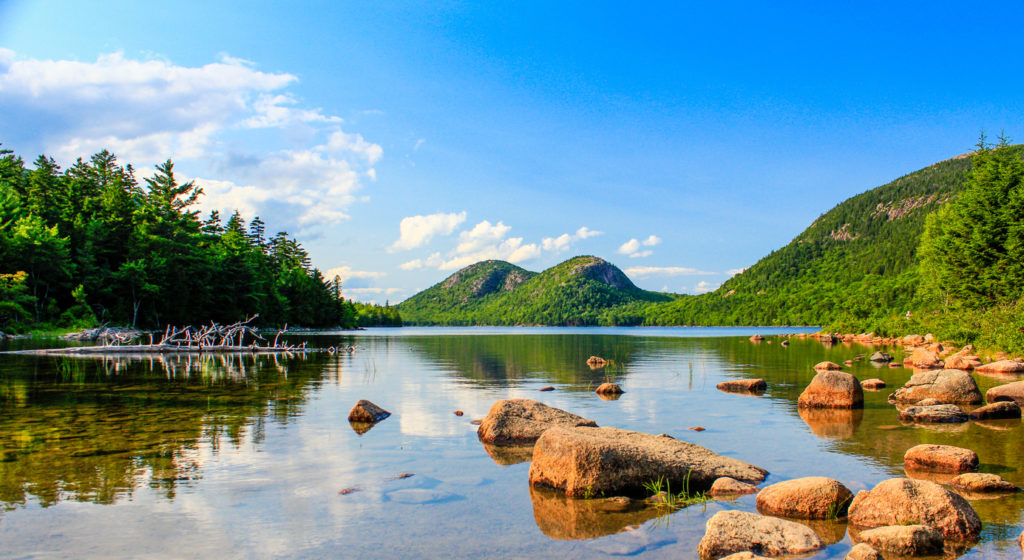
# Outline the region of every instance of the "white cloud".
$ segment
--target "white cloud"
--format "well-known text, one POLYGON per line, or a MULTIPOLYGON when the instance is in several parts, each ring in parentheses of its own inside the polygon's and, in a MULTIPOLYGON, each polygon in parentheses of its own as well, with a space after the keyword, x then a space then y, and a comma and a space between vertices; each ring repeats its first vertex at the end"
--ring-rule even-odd
POLYGON ((249 216, 258 214, 292 232, 347 219, 346 209, 357 201, 361 177, 376 178, 373 166, 384 155, 381 147, 354 133, 340 130, 342 119, 302 105, 287 89, 299 81, 293 74, 258 71, 251 62, 222 55, 218 61, 193 68, 158 59, 134 60, 119 52, 102 55, 93 61, 19 59, 12 51, 1 50, 0 59, 0 119, 9 135, 4 143, 50 154, 65 164, 106 148, 147 175, 152 164, 172 157, 182 178, 195 178, 208 194, 201 202, 205 210, 218 209, 228 213, 237 208, 249 216), (237 146, 248 146, 258 133, 261 146, 243 154, 237 146))
POLYGON ((425 259, 416 259, 400 264, 399 268, 403 270, 413 270, 428 267, 438 267, 445 261, 441 256, 440 252, 435 252, 425 259))
POLYGON ((428 215, 409 216, 402 219, 399 225, 400 233, 399 239, 395 241, 389 249, 389 252, 412 249, 426 244, 436 235, 450 235, 459 225, 465 221, 467 215, 464 211, 459 213, 439 213, 428 215))
POLYGON ((543 250, 548 251, 561 252, 569 249, 573 242, 600 235, 603 232, 592 230, 584 226, 577 230, 574 234, 565 233, 555 238, 544 238, 541 243, 543 250))
POLYGON ((632 258, 640 258, 650 256, 654 252, 650 250, 641 250, 641 247, 652 247, 661 243, 662 239, 652 234, 643 241, 633 238, 621 245, 617 251, 620 254, 626 255, 632 258))
POLYGON ((709 282, 705 281, 699 281, 694 290, 694 293, 698 294, 705 293, 712 291, 717 288, 720 284, 713 284, 709 282))
POLYGON ((424 138, 419 138, 415 143, 413 149, 414 151, 418 151, 420 148, 426 141, 424 138))
POLYGON ((624 272, 628 275, 632 277, 665 276, 698 275, 709 275, 714 273, 687 267, 663 267, 640 266, 627 268, 624 272))
POLYGON ((329 269, 324 273, 324 277, 331 280, 336 276, 340 276, 342 280, 346 280, 354 278, 380 278, 386 276, 387 272, 367 271, 354 270, 349 266, 346 265, 329 269))
POLYGON ((726 273, 727 274, 731 276, 734 276, 743 272, 748 268, 750 267, 745 267, 741 268, 736 268, 727 270, 726 273))

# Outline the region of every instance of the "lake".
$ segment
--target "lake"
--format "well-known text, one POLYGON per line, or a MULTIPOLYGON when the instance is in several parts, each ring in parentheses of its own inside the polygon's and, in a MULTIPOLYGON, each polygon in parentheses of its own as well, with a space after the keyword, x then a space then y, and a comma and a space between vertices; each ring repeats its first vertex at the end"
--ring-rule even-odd
MULTIPOLYGON (((676 512, 605 513, 528 484, 529 455, 481 445, 474 424, 499 398, 531 398, 595 420, 600 425, 674 436, 770 470, 764 485, 804 476, 836 477, 855 493, 890 477, 903 476, 903 452, 921 442, 973 448, 981 458, 981 469, 1024 486, 1024 433, 1019 420, 924 427, 901 426, 886 396, 909 378, 912 370, 877 367, 863 360, 845 369, 861 379, 880 377, 890 385, 885 391, 865 391, 864 411, 800 415, 796 400, 822 359, 841 363, 873 348, 794 339, 784 348, 773 335, 813 329, 747 328, 405 328, 294 335, 290 339, 319 347, 353 345, 355 352, 298 356, 82 358, 0 355, 0 556, 14 558, 421 558, 694 558, 707 518, 724 509, 755 511, 754 496, 693 506, 676 512), (362 434, 350 427, 346 415, 358 399, 369 399, 393 414, 362 434), (751 376, 767 379, 768 391, 759 397, 725 393, 714 389, 719 381, 751 376), (614 380, 627 392, 617 400, 602 400, 592 390, 604 380, 614 380), (593 354, 613 361, 610 367, 593 372, 584 362, 593 354), (768 338, 758 345, 746 339, 756 332, 768 338)), ((965 553, 964 558, 1021 558, 1015 540, 1021 532, 1024 496, 972 501, 984 523, 982 541, 965 553)), ((817 524, 816 529, 831 545, 815 558, 843 558, 851 547, 845 524, 817 524)), ((975 374, 981 390, 1009 381, 975 374)), ((903 349, 889 349, 899 361, 903 349)))

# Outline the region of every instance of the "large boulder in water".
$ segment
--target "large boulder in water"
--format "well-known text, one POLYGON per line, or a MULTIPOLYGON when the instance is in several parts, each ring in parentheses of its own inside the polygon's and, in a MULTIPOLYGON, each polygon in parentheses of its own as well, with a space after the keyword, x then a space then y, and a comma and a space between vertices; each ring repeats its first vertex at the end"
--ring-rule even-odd
POLYGON ((916 348, 910 357, 911 364, 916 368, 923 369, 935 369, 943 367, 943 362, 935 351, 924 348, 916 348))
POLYGON ((982 397, 976 383, 969 373, 961 370, 946 369, 939 371, 931 371, 914 374, 903 387, 894 392, 889 398, 890 402, 909 403, 914 403, 927 398, 934 398, 943 403, 972 404, 982 403, 982 397))
POLYGON ((1018 381, 990 388, 985 394, 985 398, 988 403, 993 403, 999 401, 1014 401, 1019 405, 1024 406, 1024 381, 1018 381))
POLYGON ((907 407, 900 412, 898 416, 899 420, 906 422, 921 423, 953 423, 968 422, 969 416, 955 404, 939 404, 937 405, 915 406, 907 407))
POLYGON ((808 386, 799 397, 798 404, 800 408, 863 408, 863 390, 858 380, 851 374, 839 371, 827 370, 818 372, 808 386))
POLYGON ((1008 493, 1020 491, 1020 488, 998 475, 987 473, 964 473, 953 478, 950 483, 951 487, 955 490, 972 495, 995 493, 1008 493))
POLYGON ((698 553, 701 560, 710 560, 719 559, 738 552, 753 551, 771 557, 786 555, 805 555, 821 550, 824 546, 819 537, 807 526, 794 522, 747 512, 735 511, 721 511, 709 519, 706 525, 706 531, 698 546, 698 553))
POLYGON ((973 507, 962 497, 934 482, 904 478, 894 478, 883 481, 869 491, 861 491, 855 497, 849 508, 849 523, 860 528, 872 528, 892 525, 921 524, 929 526, 940 532, 945 539, 962 540, 977 539, 981 531, 981 521, 973 507))
POLYGON ((964 353, 962 351, 948 357, 944 361, 944 367, 950 369, 971 370, 981 366, 981 360, 976 356, 964 353))
POLYGON ((802 519, 832 519, 845 516, 853 495, 847 487, 838 481, 827 477, 806 477, 773 484, 761 490, 758 494, 756 501, 757 509, 761 514, 802 519))
POLYGON ((554 427, 544 432, 536 442, 529 477, 530 483, 563 491, 570 496, 640 494, 645 484, 662 478, 674 492, 686 490, 706 492, 717 478, 727 476, 740 481, 757 483, 765 479, 768 471, 742 461, 719 455, 706 448, 663 435, 654 435, 611 428, 583 427, 568 428, 554 427))
POLYGON ((1022 412, 1020 407, 1015 401, 1001 401, 980 407, 970 412, 969 415, 972 420, 1011 419, 1022 417, 1022 412))
POLYGON ((876 351, 869 357, 869 361, 874 362, 889 362, 893 360, 893 357, 887 353, 880 351, 876 351))
POLYGON ((939 555, 943 553, 944 545, 942 535, 935 529, 926 525, 916 524, 918 525, 900 525, 888 526, 857 532, 856 539, 871 546, 876 549, 901 557, 924 556, 939 555))
POLYGON ((1002 360, 976 367, 975 370, 980 373, 995 373, 999 374, 1012 373, 1024 373, 1024 363, 1016 360, 1002 360))
POLYGON ((369 400, 361 399, 354 406, 351 410, 348 417, 350 422, 370 424, 378 422, 390 416, 390 413, 369 400))
POLYGON ((529 399, 510 399, 496 402, 482 422, 478 430, 479 439, 487 443, 529 443, 537 440, 544 431, 554 426, 569 427, 584 426, 597 427, 596 422, 554 407, 529 399))
POLYGON ((910 448, 904 455, 905 468, 909 470, 920 470, 936 472, 959 473, 974 471, 979 467, 979 459, 977 453, 972 450, 948 445, 936 445, 922 444, 910 448))

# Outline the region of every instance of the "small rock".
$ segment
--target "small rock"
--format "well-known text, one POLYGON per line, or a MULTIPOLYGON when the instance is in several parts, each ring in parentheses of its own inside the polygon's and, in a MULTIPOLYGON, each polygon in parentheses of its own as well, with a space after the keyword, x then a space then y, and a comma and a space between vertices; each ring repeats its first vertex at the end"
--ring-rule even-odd
POLYGON ((754 342, 760 342, 764 340, 763 336, 759 334, 755 334, 749 338, 749 341, 754 342))
POLYGON ((760 556, 748 551, 743 551, 745 552, 734 553, 720 559, 721 560, 770 560, 768 557, 760 556))
POLYGON ((825 370, 841 370, 841 366, 833 362, 828 361, 824 361, 815 365, 813 369, 820 371, 825 370))
POLYGON ((464 415, 464 412, 460 410, 456 410, 455 412, 454 410, 454 415, 460 417, 464 415))
POLYGON ((910 448, 904 455, 905 469, 924 470, 936 472, 959 473, 977 470, 979 463, 978 455, 972 450, 953 446, 921 444, 910 448))
POLYGON ((1021 408, 1016 402, 1010 401, 1000 401, 981 407, 970 412, 969 417, 973 420, 1005 419, 1022 418, 1022 413, 1021 408))
POLYGON ((799 397, 798 404, 800 408, 863 408, 863 392, 859 381, 851 374, 839 371, 827 370, 818 372, 808 386, 799 397))
POLYGON ((892 356, 884 352, 876 351, 869 357, 869 361, 874 362, 890 362, 894 359, 892 356))
POLYGON ((986 473, 965 473, 957 476, 950 482, 951 487, 959 491, 975 494, 980 493, 1007 493, 1020 491, 1019 487, 997 475, 986 473))
POLYGON ((952 404, 940 404, 942 405, 924 406, 910 406, 901 411, 898 417, 900 421, 919 423, 955 423, 966 422, 969 418, 967 414, 957 406, 952 404))
POLYGON ((364 423, 375 423, 388 417, 391 413, 378 406, 370 401, 364 399, 358 401, 349 414, 348 419, 351 422, 364 423))
POLYGON ((921 344, 925 342, 925 337, 921 335, 914 334, 912 335, 908 335, 903 338, 903 343, 907 345, 914 345, 921 344))
POLYGON ((714 481, 708 493, 709 495, 714 496, 742 495, 758 493, 759 489, 755 485, 738 481, 729 477, 720 477, 714 481))
POLYGON ((475 419, 470 422, 471 425, 476 425, 478 426, 482 424, 483 420, 484 419, 475 419))
POLYGON ((901 525, 887 526, 863 531, 858 534, 858 539, 877 549, 900 556, 916 556, 937 555, 943 553, 943 537, 937 530, 926 525, 901 525))
POLYGON ((933 406, 943 404, 942 402, 935 398, 925 398, 914 404, 917 406, 933 406))
POLYGON ((853 498, 851 491, 837 480, 825 477, 806 477, 773 484, 761 490, 757 497, 756 504, 758 510, 761 514, 802 519, 824 519, 845 517, 849 505, 853 498))
POLYGON ((804 525, 794 522, 747 512, 735 511, 720 511, 710 518, 706 525, 706 531, 698 546, 698 554, 702 560, 712 560, 738 552, 753 551, 772 556, 808 554, 822 549, 824 545, 814 531, 804 525))
POLYGON ((860 383, 863 389, 875 391, 885 388, 887 385, 885 381, 877 378, 871 378, 860 383))
POLYGON ((545 392, 554 391, 556 387, 551 386, 546 386, 539 389, 537 390, 541 392, 545 392))
POLYGON ((729 392, 758 392, 766 390, 766 383, 764 379, 756 378, 758 379, 739 379, 720 382, 715 386, 719 390, 729 392))
POLYGON ((852 360, 848 360, 844 361, 844 364, 848 366, 852 366, 854 363, 854 361, 852 360))
POLYGON ((554 407, 529 399, 509 399, 499 401, 494 404, 480 426, 478 436, 484 443, 529 443, 537 440, 544 431, 554 426, 572 427, 579 426, 597 426, 596 422, 554 407))
POLYGON ((339 491, 338 494, 341 495, 346 495, 360 491, 362 489, 359 487, 348 487, 350 488, 345 488, 339 491))
POLYGON ((975 369, 981 365, 981 360, 976 356, 958 353, 948 357, 943 361, 946 368, 951 369, 970 370, 975 369))
POLYGON ((941 403, 974 404, 982 402, 981 394, 976 383, 969 373, 959 370, 948 369, 939 371, 931 371, 913 374, 906 384, 895 392, 889 398, 890 402, 915 403, 926 398, 937 398, 941 403))
POLYGON ((861 491, 855 497, 849 508, 849 523, 860 528, 871 528, 902 524, 924 524, 938 530, 945 539, 964 540, 976 539, 981 531, 981 521, 973 507, 962 497, 934 482, 904 478, 894 478, 883 481, 869 491, 861 491))
POLYGON ((780 343, 780 345, 784 347, 788 347, 790 344, 791 343, 787 340, 782 340, 780 343))
POLYGON ((591 369, 598 369, 607 366, 607 361, 601 357, 595 356, 590 356, 587 361, 587 365, 591 367, 591 369))
POLYGON ((409 478, 415 476, 414 473, 400 473, 400 474, 393 476, 386 480, 387 481, 391 481, 404 479, 409 478))
POLYGON ((879 552, 869 545, 865 543, 859 543, 853 547, 847 555, 844 560, 886 560, 879 552))
POLYGON ((706 428, 699 426, 696 426, 692 427, 688 427, 687 430, 698 432, 701 432, 706 430, 706 428))
POLYGON ((893 369, 902 368, 903 366, 902 364, 894 362, 891 362, 888 367, 893 369))
POLYGON ((936 352, 930 349, 922 348, 916 348, 910 357, 911 363, 915 368, 922 369, 937 369, 942 367, 943 363, 936 352))
POLYGON ((1014 360, 1002 360, 976 367, 975 370, 980 373, 1024 373, 1024 363, 1014 360))
POLYGON ((595 390, 596 393, 601 394, 620 394, 625 393, 618 384, 614 383, 607 382, 599 385, 595 390))
POLYGON ((985 400, 990 403, 998 401, 1013 401, 1020 405, 1024 405, 1024 380, 1010 383, 993 387, 986 392, 985 396, 985 400))

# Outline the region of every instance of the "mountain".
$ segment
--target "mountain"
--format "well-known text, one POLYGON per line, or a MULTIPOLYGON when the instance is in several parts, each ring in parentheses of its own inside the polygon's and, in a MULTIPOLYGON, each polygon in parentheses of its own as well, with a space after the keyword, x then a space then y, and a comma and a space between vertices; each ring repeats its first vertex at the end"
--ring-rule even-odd
POLYGON ((403 319, 414 324, 570 325, 817 325, 863 330, 898 331, 906 326, 900 317, 910 309, 919 309, 915 302, 921 278, 918 253, 926 217, 960 195, 972 163, 968 153, 932 165, 845 200, 818 218, 787 245, 769 254, 710 294, 677 296, 639 290, 617 267, 593 256, 575 257, 537 275, 501 261, 486 261, 469 267, 399 305, 403 319))
POLYGON ((957 196, 962 189, 971 165, 969 155, 962 155, 930 166, 848 199, 821 216, 787 245, 771 253, 743 272, 730 279, 714 292, 697 296, 685 296, 666 304, 650 306, 645 311, 644 323, 657 325, 819 325, 858 324, 893 317, 912 308, 919 281, 919 272, 917 251, 926 217, 957 196))
POLYGON ((407 323, 430 325, 584 325, 615 324, 620 321, 632 324, 642 321, 642 309, 652 303, 671 301, 671 296, 646 291, 636 287, 619 268, 597 257, 580 255, 537 274, 503 261, 484 261, 462 269, 441 282, 413 296, 399 305, 400 314, 407 323))

